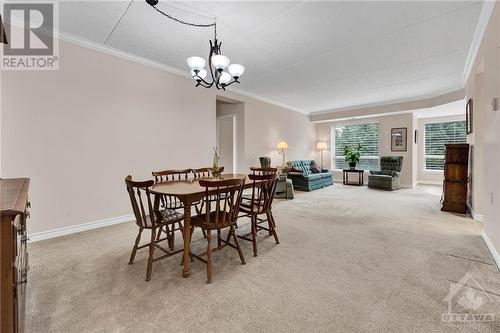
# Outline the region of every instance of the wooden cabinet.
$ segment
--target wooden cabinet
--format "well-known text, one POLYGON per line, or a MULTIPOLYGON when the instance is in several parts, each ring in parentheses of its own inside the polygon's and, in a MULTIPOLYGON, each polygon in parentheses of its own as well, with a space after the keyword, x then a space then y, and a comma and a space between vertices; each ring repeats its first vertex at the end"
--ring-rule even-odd
POLYGON ((445 211, 454 212, 463 214, 467 213, 467 206, 468 176, 469 148, 469 144, 446 144, 446 148, 444 170, 443 195, 442 210, 445 211))
POLYGON ((29 216, 29 212, 30 204, 28 200, 28 195, 29 179, 25 178, 18 178, 14 179, 0 179, 1 197, 0 251, 0 332, 4 333, 17 332, 24 332, 24 320, 26 297, 26 288, 28 268, 27 236, 26 229, 26 221, 29 216))

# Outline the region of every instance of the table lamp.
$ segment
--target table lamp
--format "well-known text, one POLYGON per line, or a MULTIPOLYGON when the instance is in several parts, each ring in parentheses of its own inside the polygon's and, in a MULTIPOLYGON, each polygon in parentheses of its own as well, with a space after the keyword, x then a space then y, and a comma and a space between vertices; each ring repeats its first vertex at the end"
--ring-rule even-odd
POLYGON ((285 161, 285 150, 289 148, 287 142, 283 141, 278 143, 276 148, 282 151, 281 152, 281 153, 283 156, 282 166, 284 167, 286 166, 285 161))
POLYGON ((323 168, 323 151, 328 149, 327 147, 327 143, 325 142, 317 142, 317 150, 321 151, 320 152, 320 164, 323 168))

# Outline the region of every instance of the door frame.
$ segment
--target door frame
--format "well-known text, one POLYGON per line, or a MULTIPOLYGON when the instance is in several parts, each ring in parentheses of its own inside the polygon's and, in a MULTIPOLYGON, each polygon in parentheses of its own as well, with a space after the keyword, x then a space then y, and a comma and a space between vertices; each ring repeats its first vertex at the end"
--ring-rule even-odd
POLYGON ((229 114, 216 117, 216 145, 218 152, 220 147, 219 142, 220 120, 224 118, 232 118, 232 122, 233 132, 232 131, 233 147, 232 152, 233 158, 232 173, 236 173, 237 169, 238 148, 237 135, 237 123, 238 117, 236 113, 232 114, 229 114))

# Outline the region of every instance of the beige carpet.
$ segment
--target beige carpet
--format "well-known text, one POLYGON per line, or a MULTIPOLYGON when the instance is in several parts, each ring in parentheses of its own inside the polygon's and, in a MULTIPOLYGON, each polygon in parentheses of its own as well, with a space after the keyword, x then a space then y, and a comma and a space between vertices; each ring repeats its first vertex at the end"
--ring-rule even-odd
MULTIPOLYGON (((206 284, 206 266, 198 261, 191 264, 191 276, 185 280, 181 276, 180 257, 174 257, 155 263, 151 282, 144 282, 147 253, 140 251, 133 266, 127 264, 137 229, 132 222, 55 239, 30 244, 31 268, 29 278, 27 324, 29 332, 310 332, 448 332, 467 331, 500 332, 500 276, 480 235, 480 226, 471 219, 439 211, 439 191, 428 187, 388 192, 337 185, 310 193, 297 192, 295 201, 277 201, 273 208, 281 242, 278 246, 262 231, 259 257, 253 257, 250 243, 242 242, 247 264, 241 265, 236 251, 228 248, 214 254, 214 276, 212 285, 206 284), (443 300, 450 290, 450 283, 457 282, 469 271, 474 278, 464 282, 472 288, 472 300, 481 305, 475 312, 496 314, 495 323, 471 327, 448 327, 440 317, 448 311, 448 305, 443 300)), ((198 230, 192 247, 197 251, 206 245, 198 230)), ((452 307, 452 313, 465 313, 455 297, 452 307)))

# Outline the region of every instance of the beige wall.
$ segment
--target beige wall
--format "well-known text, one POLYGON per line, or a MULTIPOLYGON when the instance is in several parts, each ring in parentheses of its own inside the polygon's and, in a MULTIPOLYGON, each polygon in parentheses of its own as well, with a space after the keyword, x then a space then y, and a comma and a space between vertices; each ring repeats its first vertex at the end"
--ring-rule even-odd
POLYGON ((465 93, 467 99, 472 98, 474 105, 473 135, 469 136, 468 141, 474 145, 474 176, 475 180, 473 200, 482 212, 484 221, 484 231, 496 250, 500 253, 500 125, 500 111, 493 112, 490 104, 493 98, 500 98, 500 3, 496 4, 471 72, 466 84, 465 93), (484 181, 478 183, 478 179, 482 176, 484 181))
MULTIPOLYGON (((406 113, 387 116, 364 118, 365 119, 348 120, 324 123, 316 123, 317 141, 327 141, 329 150, 323 153, 324 164, 333 168, 331 150, 332 145, 331 138, 331 130, 332 126, 340 126, 350 124, 358 124, 379 122, 379 156, 403 156, 403 165, 401 177, 401 185, 407 187, 412 187, 415 182, 413 168, 414 151, 413 146, 414 118, 412 113, 406 113), (391 152, 391 128, 407 127, 407 140, 408 150, 405 152, 391 152)), ((339 171, 335 171, 334 174, 335 181, 342 181, 342 173, 339 171)), ((369 176, 366 171, 365 179, 369 176)), ((319 152, 317 158, 319 159, 319 152)))
MULTIPOLYGON (((60 41, 60 67, 59 71, 33 72, 3 72, 1 81, 1 165, 3 178, 27 176, 32 179, 30 195, 33 204, 29 232, 34 233, 127 215, 131 213, 123 179, 128 173, 139 179, 149 178, 152 170, 171 168, 198 167, 210 164, 216 139, 216 89, 195 88, 191 79, 174 75, 167 72, 97 51, 60 41)), ((271 155, 274 161, 278 160, 274 147, 278 140, 288 140, 291 148, 289 154, 291 158, 306 158, 310 156, 314 140, 314 128, 306 115, 235 94, 225 93, 245 102, 246 124, 246 141, 245 164, 250 165, 258 164, 257 156, 271 155)))

